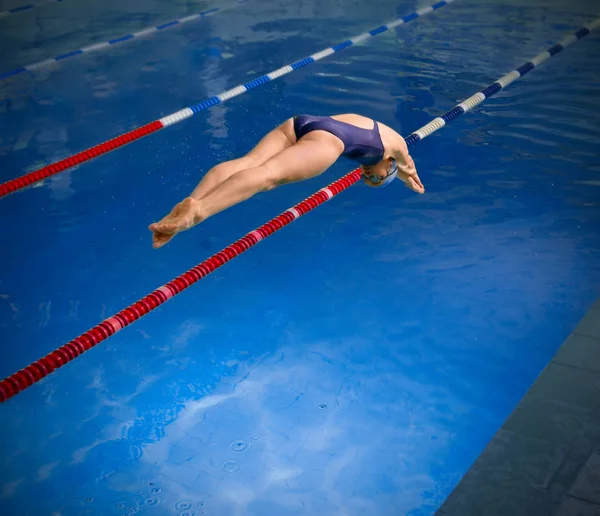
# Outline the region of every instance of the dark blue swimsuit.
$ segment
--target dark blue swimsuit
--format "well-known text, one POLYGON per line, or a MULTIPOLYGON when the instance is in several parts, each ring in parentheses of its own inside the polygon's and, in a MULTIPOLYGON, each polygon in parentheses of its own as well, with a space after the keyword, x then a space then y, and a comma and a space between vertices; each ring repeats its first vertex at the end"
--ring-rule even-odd
POLYGON ((368 129, 360 128, 348 123, 342 122, 326 116, 298 115, 294 117, 294 129, 297 140, 299 140, 308 133, 317 130, 321 130, 329 132, 339 138, 344 144, 344 151, 341 155, 364 165, 374 165, 383 159, 384 155, 384 148, 379 131, 377 122, 374 122, 374 129, 368 129))

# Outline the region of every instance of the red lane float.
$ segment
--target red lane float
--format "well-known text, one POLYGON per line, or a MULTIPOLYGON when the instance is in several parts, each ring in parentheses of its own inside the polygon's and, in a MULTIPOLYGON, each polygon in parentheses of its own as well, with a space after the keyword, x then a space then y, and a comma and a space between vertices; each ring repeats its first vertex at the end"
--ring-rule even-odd
POLYGON ((109 318, 105 320, 88 331, 28 366, 0 381, 0 403, 4 402, 50 374, 56 370, 156 308, 234 258, 251 248, 259 242, 313 209, 322 204, 360 180, 361 176, 360 169, 356 169, 259 227, 191 269, 109 318))
POLYGON ((31 185, 58 173, 92 159, 150 134, 164 128, 163 122, 157 120, 100 144, 75 154, 69 157, 31 172, 12 180, 0 184, 0 197, 4 196, 31 185))

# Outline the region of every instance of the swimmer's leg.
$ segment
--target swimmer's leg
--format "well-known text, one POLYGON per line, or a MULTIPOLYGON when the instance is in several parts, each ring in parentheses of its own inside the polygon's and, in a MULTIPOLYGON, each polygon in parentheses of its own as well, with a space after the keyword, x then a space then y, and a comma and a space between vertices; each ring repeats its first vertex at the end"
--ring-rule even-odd
POLYGON ((271 190, 280 185, 305 180, 320 175, 338 159, 343 150, 343 144, 335 145, 327 144, 317 138, 305 137, 300 141, 269 159, 262 165, 236 172, 200 200, 189 197, 175 207, 169 215, 159 222, 148 226, 153 233, 153 244, 155 248, 161 247, 172 239, 174 235, 203 221, 213 215, 245 200, 260 192, 271 190))
POLYGON ((291 118, 271 131, 261 139, 257 145, 247 154, 240 158, 221 163, 209 170, 191 194, 189 196, 199 200, 203 198, 211 192, 220 184, 226 180, 232 175, 242 170, 259 166, 263 164, 269 159, 295 143, 295 138, 293 130, 293 122, 291 118))

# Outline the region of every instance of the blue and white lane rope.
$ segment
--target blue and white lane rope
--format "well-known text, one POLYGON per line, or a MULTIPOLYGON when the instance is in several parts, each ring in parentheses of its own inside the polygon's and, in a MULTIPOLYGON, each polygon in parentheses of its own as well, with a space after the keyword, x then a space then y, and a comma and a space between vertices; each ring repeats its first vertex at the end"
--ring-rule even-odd
POLYGON ((33 9, 46 4, 62 2, 64 0, 46 0, 44 1, 38 2, 34 4, 29 4, 16 7, 1 11, 0 12, 0 18, 6 17, 10 15, 19 13, 33 9))
POLYGON ((450 4, 454 0, 442 0, 438 2, 372 30, 361 34, 332 47, 323 50, 305 58, 261 76, 196 104, 127 132, 95 146, 6 182, 0 185, 0 197, 2 197, 99 156, 104 154, 157 131, 180 122, 198 113, 246 92, 256 87, 267 83, 362 41, 409 22, 450 4))
POLYGON ((274 80, 344 49, 357 43, 428 14, 453 2, 455 0, 442 0, 434 4, 421 9, 387 24, 382 25, 368 32, 363 33, 331 47, 325 49, 305 58, 285 66, 214 96, 200 103, 181 110, 159 120, 165 127, 176 123, 210 107, 228 100, 258 86, 274 80))
POLYGON ((5 72, 0 73, 0 81, 27 72, 32 72, 72 57, 83 54, 87 54, 113 46, 117 44, 137 38, 147 36, 174 26, 178 26, 207 16, 246 2, 249 0, 238 0, 230 5, 215 8, 164 23, 121 36, 110 39, 110 40, 97 43, 50 58, 5 72))
POLYGON ((600 26, 600 18, 598 18, 591 23, 565 38, 545 51, 539 54, 519 67, 505 75, 487 87, 457 105, 442 116, 436 118, 418 130, 411 134, 406 139, 407 146, 410 146, 426 137, 445 126, 449 122, 464 114, 505 88, 512 83, 525 75, 545 61, 555 55, 561 52, 566 48, 589 34, 600 26))

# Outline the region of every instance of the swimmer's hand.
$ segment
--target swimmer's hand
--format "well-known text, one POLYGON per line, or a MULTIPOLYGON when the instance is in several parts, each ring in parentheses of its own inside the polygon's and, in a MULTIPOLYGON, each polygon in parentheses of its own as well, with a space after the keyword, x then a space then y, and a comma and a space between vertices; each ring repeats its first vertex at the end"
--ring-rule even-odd
POLYGON ((406 187, 420 194, 424 194, 425 189, 417 173, 414 161, 407 152, 402 161, 397 161, 398 171, 398 178, 403 181, 406 187))
POLYGON ((203 220, 200 214, 200 201, 189 197, 176 205, 168 215, 158 222, 149 225, 149 230, 152 232, 153 248, 157 249, 165 245, 178 233, 189 229, 203 220))

